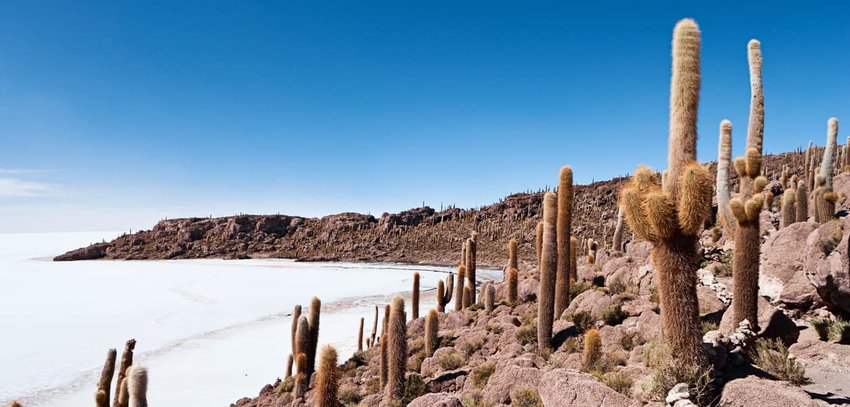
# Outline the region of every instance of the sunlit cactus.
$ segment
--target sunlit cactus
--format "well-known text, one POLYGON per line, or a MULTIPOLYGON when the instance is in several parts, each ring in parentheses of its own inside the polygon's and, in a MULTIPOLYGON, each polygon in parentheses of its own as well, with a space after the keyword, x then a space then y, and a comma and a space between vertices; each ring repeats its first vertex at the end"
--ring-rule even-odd
POLYGON ((309 375, 307 367, 307 356, 303 353, 298 353, 295 359, 296 369, 296 373, 294 383, 292 390, 292 395, 294 399, 303 398, 307 390, 309 383, 309 375))
POLYGON ((835 117, 828 119, 828 124, 827 143, 824 150, 824 154, 821 163, 819 173, 824 179, 826 188, 831 191, 832 190, 833 168, 833 156, 835 153, 838 129, 838 121, 835 117))
POLYGON ((570 242, 572 222, 573 190, 573 172, 570 166, 563 166, 559 173, 559 183, 557 197, 557 209, 556 232, 557 254, 555 293, 554 315, 559 315, 566 309, 569 304, 570 282, 570 266, 569 262, 570 252, 570 242))
POLYGON ((116 383, 116 393, 113 402, 113 407, 128 407, 128 395, 126 389, 123 399, 121 398, 120 391, 122 387, 126 388, 126 374, 129 368, 133 363, 133 353, 136 343, 135 339, 131 339, 125 342, 125 347, 122 354, 121 361, 118 368, 116 383))
POLYGON ((109 407, 110 399, 110 394, 111 384, 114 374, 117 352, 115 349, 109 349, 107 355, 96 390, 95 399, 97 407, 109 407))
POLYGON ((462 309, 466 309, 470 307, 474 302, 473 295, 472 291, 469 285, 465 285, 463 289, 462 302, 461 301, 462 307, 462 309))
POLYGON ((517 249, 517 243, 516 239, 511 239, 508 244, 509 260, 508 264, 508 268, 518 268, 517 249))
POLYGON ((718 210, 718 217, 723 228, 727 236, 731 236, 734 229, 734 222, 729 205, 730 195, 729 182, 731 157, 732 133, 732 126, 731 122, 727 120, 722 120, 720 126, 720 132, 718 150, 718 158, 716 180, 715 185, 718 210))
POLYGON ((571 236, 570 265, 570 276, 571 282, 577 281, 577 259, 578 251, 579 247, 578 240, 575 236, 571 236))
POLYGON ((476 293, 476 276, 477 242, 476 243, 477 233, 473 232, 473 237, 470 237, 467 241, 467 250, 466 275, 472 296, 472 301, 470 305, 475 303, 476 293))
POLYGON ((541 221, 536 224, 535 233, 536 238, 535 243, 537 260, 538 274, 541 263, 542 250, 543 234, 543 222, 541 221))
POLYGON ((593 366, 601 356, 601 340, 599 332, 596 328, 590 328, 584 335, 583 341, 582 364, 584 370, 591 370, 593 366))
POLYGON ((389 362, 389 352, 388 348, 389 334, 390 306, 386 305, 384 309, 384 316, 382 324, 382 333, 380 339, 380 383, 382 388, 384 388, 388 382, 389 362))
POLYGON ((507 302, 511 305, 515 305, 518 301, 518 270, 515 268, 508 268, 506 277, 508 285, 508 295, 507 302))
POLYGON ((320 324, 321 302, 318 297, 313 297, 311 303, 308 316, 309 332, 309 346, 307 354, 307 365, 308 371, 311 375, 315 370, 315 364, 320 324))
POLYGON ((374 308, 374 320, 373 324, 372 331, 369 342, 369 348, 374 347, 377 333, 378 320, 379 314, 377 305, 375 305, 374 308))
POLYGON ((557 208, 556 195, 550 191, 544 195, 543 206, 543 219, 544 226, 540 270, 540 278, 538 292, 538 345, 540 349, 551 349, 552 327, 554 311, 557 257, 557 243, 556 232, 557 208))
POLYGON ((426 357, 434 356, 433 355, 439 344, 439 338, 438 334, 439 328, 439 320, 437 311, 432 309, 426 317, 425 324, 425 347, 426 357))
POLYGON ((337 362, 338 356, 336 351, 331 345, 326 345, 322 350, 317 373, 314 398, 316 407, 331 407, 342 406, 338 398, 339 382, 341 375, 337 362))
POLYGON ((393 298, 390 314, 388 344, 387 348, 388 358, 388 376, 385 397, 389 400, 401 400, 404 394, 404 390, 407 356, 407 343, 406 326, 404 308, 404 301, 399 295, 393 298))
POLYGON ((701 259, 697 251, 697 241, 705 221, 708 217, 713 188, 711 176, 705 168, 696 163, 696 123, 700 83, 700 31, 693 19, 685 19, 678 22, 674 31, 670 109, 670 126, 667 175, 660 189, 655 176, 647 167, 639 167, 629 183, 621 192, 621 200, 629 227, 636 237, 654 243, 652 259, 657 274, 662 318, 662 331, 673 353, 682 362, 701 365, 707 363, 702 343, 702 331, 696 289, 696 273, 701 259))
POLYGON ((146 368, 134 365, 129 368, 127 375, 127 385, 129 397, 129 407, 147 407, 148 372, 146 368))
POLYGON ((808 219, 808 193, 807 186, 805 181, 797 181, 797 188, 795 191, 795 216, 796 222, 806 222, 808 219))
POLYGON ((615 251, 623 251, 623 227, 624 219, 623 208, 619 204, 616 224, 612 240, 612 249, 615 251))
POLYGON ((781 201, 781 207, 780 228, 786 227, 792 224, 796 221, 796 210, 795 205, 796 195, 796 191, 792 189, 788 189, 784 191, 781 201))
POLYGON ((455 303, 454 305, 455 311, 459 311, 463 309, 464 288, 465 284, 465 277, 466 267, 462 265, 458 267, 457 280, 455 286, 455 303))

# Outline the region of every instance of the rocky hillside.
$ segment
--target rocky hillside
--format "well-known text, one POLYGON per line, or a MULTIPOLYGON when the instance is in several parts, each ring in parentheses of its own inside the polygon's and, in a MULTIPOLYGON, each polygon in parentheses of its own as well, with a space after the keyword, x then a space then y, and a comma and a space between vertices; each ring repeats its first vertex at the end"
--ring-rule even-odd
MULTIPOLYGON (((384 214, 380 217, 355 213, 345 213, 316 218, 282 215, 260 216, 251 215, 216 218, 192 218, 163 220, 149 230, 121 236, 111 242, 96 244, 55 257, 56 261, 103 259, 172 259, 269 257, 290 258, 307 261, 358 261, 422 263, 446 265, 456 264, 462 241, 475 229, 479 234, 478 262, 484 266, 502 266, 507 254, 506 244, 512 237, 519 241, 519 259, 530 260, 534 258, 535 225, 539 221, 543 191, 536 193, 523 193, 511 195, 494 204, 475 209, 450 208, 439 212, 427 206, 393 214, 384 214)), ((616 222, 618 192, 626 178, 616 179, 575 187, 573 235, 609 243, 616 222)), ((778 179, 785 165, 792 174, 802 174, 804 154, 799 151, 766 157, 765 173, 772 179, 778 179)))

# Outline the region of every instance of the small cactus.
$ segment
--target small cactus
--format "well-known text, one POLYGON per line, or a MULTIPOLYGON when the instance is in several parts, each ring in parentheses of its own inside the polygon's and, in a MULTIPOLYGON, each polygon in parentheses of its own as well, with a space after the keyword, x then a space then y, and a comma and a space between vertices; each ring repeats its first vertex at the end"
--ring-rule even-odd
POLYGON ((795 208, 795 216, 796 222, 806 222, 808 219, 808 193, 807 186, 805 181, 797 181, 797 187, 795 191, 796 196, 795 199, 796 203, 795 208))
POLYGON ((107 353, 107 357, 103 367, 99 381, 97 386, 97 390, 95 395, 96 407, 109 407, 111 382, 114 374, 117 353, 116 349, 109 349, 107 353))
POLYGON ((386 392, 386 399, 391 400, 401 400, 404 394, 404 390, 407 356, 407 342, 406 327, 404 309, 404 300, 397 295, 392 302, 389 325, 388 352, 388 374, 386 392))
POLYGON ((544 195, 543 204, 543 217, 544 227, 542 255, 541 253, 540 279, 538 291, 538 345, 540 349, 551 349, 552 327, 554 313, 557 255, 557 239, 556 234, 557 208, 556 195, 550 191, 544 195))
POLYGON ((413 280, 412 301, 411 299, 412 307, 412 320, 418 319, 419 315, 419 305, 420 283, 420 275, 418 272, 414 272, 413 280))
POLYGON ((583 368, 587 371, 591 370, 598 360, 601 354, 601 339, 598 330, 595 328, 591 328, 585 333, 583 342, 582 363, 583 368))
POLYGON ((437 311, 432 309, 428 314, 425 321, 425 347, 426 357, 432 357, 439 344, 438 329, 439 331, 439 320, 437 311))
POLYGON ((571 236, 570 263, 570 279, 572 283, 578 280, 577 273, 577 258, 579 245, 578 244, 578 240, 575 236, 571 236))
POLYGON ((127 374, 127 385, 129 397, 129 407, 147 407, 148 404, 146 396, 148 384, 148 373, 146 368, 134 365, 135 366, 131 366, 127 374))
POLYGON ((287 358, 287 360, 285 370, 284 379, 286 379, 292 376, 292 372, 294 361, 294 359, 293 354, 289 354, 287 358))
POLYGON ((337 352, 332 346, 328 345, 322 348, 317 374, 315 392, 315 407, 334 407, 341 406, 338 396, 339 382, 341 374, 337 365, 337 361, 338 357, 337 352))
POLYGON ((495 288, 493 284, 489 282, 484 289, 484 297, 485 311, 490 314, 494 309, 495 295, 495 288))
POLYGON ((780 228, 784 228, 792 224, 796 221, 796 207, 795 209, 796 191, 793 189, 788 189, 784 191, 781 202, 781 207, 780 228))

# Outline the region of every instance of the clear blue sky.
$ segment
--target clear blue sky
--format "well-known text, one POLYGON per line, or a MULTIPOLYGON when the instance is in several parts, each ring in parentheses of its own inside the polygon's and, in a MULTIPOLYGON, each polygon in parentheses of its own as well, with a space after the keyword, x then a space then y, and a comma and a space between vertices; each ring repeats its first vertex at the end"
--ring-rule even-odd
POLYGON ((725 117, 733 121, 735 154, 742 152, 750 97, 745 45, 752 37, 762 41, 766 103, 765 149, 770 153, 790 150, 812 139, 823 145, 828 116, 841 119, 840 140, 850 134, 850 5, 846 2, 694 2, 629 1, 579 5, 528 1, 370 1, 327 1, 62 2, 6 1, 0 4, 0 231, 147 229, 163 217, 275 212, 315 216, 349 210, 377 214, 421 205, 457 204, 463 208, 491 203, 506 195, 555 183, 560 165, 572 164, 579 184, 629 173, 639 162, 663 169, 666 157, 671 31, 678 18, 695 17, 703 32, 703 78, 699 123, 699 159, 715 159, 718 123, 725 117))

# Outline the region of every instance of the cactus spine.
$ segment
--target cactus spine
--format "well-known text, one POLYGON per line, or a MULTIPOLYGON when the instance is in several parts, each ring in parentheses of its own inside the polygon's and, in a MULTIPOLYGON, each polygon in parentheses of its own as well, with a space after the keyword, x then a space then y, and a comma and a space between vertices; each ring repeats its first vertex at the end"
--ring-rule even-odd
POLYGON ((438 311, 431 309, 428 314, 425 321, 425 345, 426 357, 432 357, 439 344, 438 329, 439 331, 439 320, 437 312, 438 311))
POLYGON ((341 375, 337 363, 338 356, 336 351, 331 345, 326 345, 322 350, 317 374, 316 385, 316 393, 314 397, 316 407, 332 407, 341 405, 338 398, 339 380, 341 375))
POLYGON ((557 198, 557 217, 556 230, 557 258, 554 315, 560 316, 569 304, 570 280, 570 245, 572 214, 573 188, 573 173, 570 166, 564 166, 560 169, 559 178, 559 184, 557 198))
POLYGON ((420 283, 420 274, 417 272, 415 272, 413 278, 412 304, 412 320, 418 319, 419 315, 419 305, 420 283))
POLYGON ((128 407, 128 400, 127 402, 128 395, 125 390, 124 395, 123 399, 122 399, 120 390, 122 386, 126 388, 126 374, 128 369, 133 363, 133 353, 136 343, 135 339, 131 339, 126 341, 118 371, 118 375, 116 381, 116 396, 113 402, 113 407, 128 407))
POLYGON ((670 126, 667 176, 659 190, 655 176, 647 167, 639 167, 629 184, 620 192, 628 226, 637 237, 654 243, 652 259, 657 272, 663 331, 673 353, 681 362, 702 365, 707 362, 704 354, 696 288, 696 271, 699 267, 700 258, 697 252, 697 241, 705 220, 709 216, 711 197, 713 192, 711 176, 706 169, 696 163, 696 124, 700 83, 700 30, 692 19, 684 19, 677 23, 674 32, 670 108, 670 126))
POLYGON ((404 309, 404 300, 397 295, 392 302, 389 325, 388 351, 389 367, 385 399, 392 400, 400 400, 404 394, 404 389, 407 355, 407 346, 406 329, 404 309))
MULTIPOLYGON (((612 249, 615 251, 623 251, 623 244, 622 240, 623 234, 623 225, 624 217, 622 205, 618 205, 618 209, 617 220, 613 236, 612 243, 612 249)), ((572 259, 572 254, 570 256, 572 259)))
POLYGON ((320 324, 321 301, 317 297, 313 297, 311 301, 308 320, 309 328, 309 346, 307 356, 307 366, 309 374, 312 374, 315 370, 315 364, 320 324))
POLYGON ((518 299, 518 270, 515 268, 509 268, 507 271, 508 295, 508 304, 513 305, 517 303, 518 299))
POLYGON ((97 390, 95 395, 96 407, 109 407, 111 382, 114 374, 117 353, 116 349, 109 349, 107 355, 97 387, 97 390))
POLYGON ((363 349, 363 338, 364 322, 364 318, 360 318, 360 322, 359 327, 357 345, 357 351, 362 353, 363 349))
POLYGON ((544 228, 541 256, 540 279, 538 291, 538 348, 551 349, 552 327, 554 313, 557 255, 557 239, 556 235, 557 209, 557 199, 555 193, 548 192, 544 195, 543 204, 543 220, 544 228))
POLYGON ((788 189, 784 191, 781 201, 781 209, 780 228, 787 227, 795 222, 797 213, 795 208, 796 192, 794 189, 788 189))
POLYGON ((509 260, 508 264, 508 268, 514 268, 518 269, 517 248, 517 243, 516 239, 511 238, 508 244, 509 260))
POLYGON ((148 403, 147 402, 146 396, 148 384, 148 373, 146 368, 139 366, 131 366, 127 375, 129 399, 129 407, 147 407, 148 403))
POLYGON ((731 162, 732 126, 731 122, 727 120, 722 120, 720 126, 720 130, 718 150, 718 158, 716 180, 716 196, 718 207, 718 216, 721 224, 727 236, 732 236, 734 229, 734 220, 729 205, 730 198, 729 181, 729 167, 731 162))

